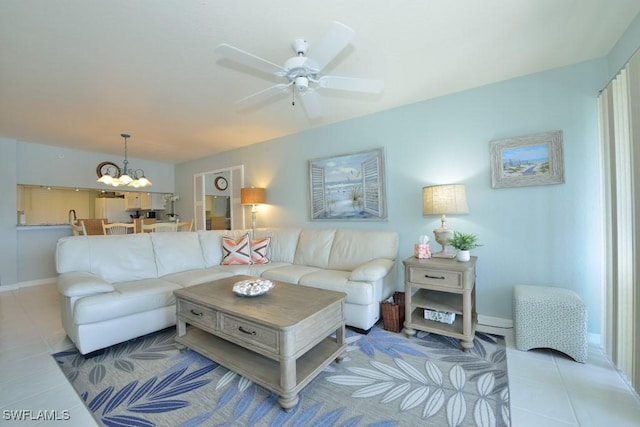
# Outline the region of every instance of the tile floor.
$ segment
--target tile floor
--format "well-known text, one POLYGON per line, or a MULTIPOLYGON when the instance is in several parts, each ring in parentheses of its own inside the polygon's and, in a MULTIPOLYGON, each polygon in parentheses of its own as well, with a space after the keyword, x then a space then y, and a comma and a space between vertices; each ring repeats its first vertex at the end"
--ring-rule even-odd
MULTIPOLYGON (((50 355, 71 346, 62 329, 59 317, 58 295, 54 283, 0 292, 0 426, 60 425, 84 427, 96 424, 50 355), (58 417, 59 421, 25 420, 8 420, 15 410, 23 414, 30 410, 33 417, 43 410, 58 417)), ((543 426, 547 427, 564 426, 623 427, 640 426, 640 400, 621 378, 599 347, 591 345, 588 364, 579 364, 561 354, 546 350, 523 352, 514 349, 512 331, 506 330, 508 363, 511 398, 512 422, 513 427, 543 426)))

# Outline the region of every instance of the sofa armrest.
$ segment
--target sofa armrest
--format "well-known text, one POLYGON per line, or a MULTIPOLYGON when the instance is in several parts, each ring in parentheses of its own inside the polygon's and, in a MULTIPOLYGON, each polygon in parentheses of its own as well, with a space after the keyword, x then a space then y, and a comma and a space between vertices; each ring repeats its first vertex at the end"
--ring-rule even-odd
POLYGON ((71 272, 58 275, 57 285, 60 293, 68 297, 77 297, 94 294, 111 292, 115 290, 112 284, 93 274, 86 272, 71 272))
POLYGON ((374 281, 382 279, 391 271, 395 263, 394 261, 387 259, 381 258, 379 259, 375 259, 359 266, 352 271, 349 277, 349 280, 356 281, 374 281))

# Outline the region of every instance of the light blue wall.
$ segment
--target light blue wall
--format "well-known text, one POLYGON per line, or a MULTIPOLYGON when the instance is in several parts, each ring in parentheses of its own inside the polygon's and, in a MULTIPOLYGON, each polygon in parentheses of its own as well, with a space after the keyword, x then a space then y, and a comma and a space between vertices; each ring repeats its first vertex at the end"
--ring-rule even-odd
MULTIPOLYGON (((2 192, 3 202, 0 207, 0 247, 2 256, 0 260, 0 285, 7 285, 55 277, 54 250, 57 239, 62 236, 71 234, 70 230, 50 229, 17 230, 17 206, 16 185, 20 184, 91 188, 107 188, 97 183, 96 167, 100 162, 109 160, 121 165, 123 158, 116 156, 99 153, 55 147, 46 145, 19 141, 7 138, 0 138, 0 188, 2 192)), ((174 192, 175 166, 170 164, 131 158, 130 165, 144 170, 146 174, 153 182, 153 192, 174 192)))
MULTIPOLYGON (((440 224, 437 217, 421 217, 421 188, 426 185, 459 182, 466 183, 470 210, 468 215, 450 217, 449 226, 460 231, 477 233, 484 246, 473 251, 478 257, 477 305, 479 314, 511 319, 512 286, 517 283, 559 285, 575 290, 587 302, 590 314, 589 330, 598 333, 600 313, 601 242, 599 158, 596 96, 607 77, 607 61, 601 59, 498 83, 348 121, 182 164, 176 166, 176 189, 182 196, 180 210, 186 212, 192 199, 193 173, 240 164, 245 164, 245 185, 266 186, 268 205, 260 207, 257 226, 287 226, 373 228, 396 230, 400 235, 399 260, 411 256, 413 245, 420 234, 430 234, 440 224), (387 222, 311 222, 309 213, 307 160, 369 149, 383 146, 386 154, 389 215, 387 222), (556 130, 564 131, 565 184, 492 190, 490 182, 489 140, 556 130)), ((403 273, 398 268, 397 287, 402 289, 403 273)))
POLYGON ((638 14, 610 52, 607 58, 608 60, 608 67, 609 79, 612 79, 629 60, 633 54, 640 48, 640 14, 638 14))
POLYGON ((16 178, 17 172, 17 143, 13 140, 0 137, 0 191, 3 201, 0 205, 0 285, 8 284, 17 282, 17 235, 15 230, 16 226, 17 218, 16 178))
MULTIPOLYGON (((97 165, 104 161, 111 161, 119 165, 123 163, 123 156, 77 150, 33 143, 19 142, 17 148, 18 161, 17 180, 19 184, 60 186, 65 187, 96 188, 100 189, 109 188, 96 182, 97 177, 96 170, 97 165)), ((153 181, 152 192, 172 192, 174 187, 174 165, 129 157, 129 166, 136 169, 143 169, 147 177, 153 181)), ((129 188, 125 190, 136 191, 129 188)))

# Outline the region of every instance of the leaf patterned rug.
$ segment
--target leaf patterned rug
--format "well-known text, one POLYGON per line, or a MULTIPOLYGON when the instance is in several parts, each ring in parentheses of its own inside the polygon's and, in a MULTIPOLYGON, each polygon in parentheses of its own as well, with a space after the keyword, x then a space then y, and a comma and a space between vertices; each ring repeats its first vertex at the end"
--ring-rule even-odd
POLYGON ((422 332, 410 339, 375 326, 368 335, 362 335, 347 329, 348 352, 342 363, 332 363, 301 391, 299 404, 288 413, 280 409, 276 395, 193 351, 178 351, 173 341, 175 329, 171 328, 111 347, 94 357, 86 358, 76 351, 59 352, 53 356, 98 423, 105 426, 357 426, 510 426, 510 412, 506 354, 502 337, 476 333, 473 350, 468 353, 460 351, 457 340, 422 332))

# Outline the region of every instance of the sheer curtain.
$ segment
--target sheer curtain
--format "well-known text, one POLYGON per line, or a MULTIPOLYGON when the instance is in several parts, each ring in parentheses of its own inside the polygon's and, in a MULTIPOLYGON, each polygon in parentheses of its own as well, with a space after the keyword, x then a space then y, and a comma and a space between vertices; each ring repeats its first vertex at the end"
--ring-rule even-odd
POLYGON ((602 168, 603 174, 605 206, 604 217, 606 221, 604 241, 606 242, 605 273, 603 292, 603 305, 602 333, 604 347, 615 364, 627 377, 636 391, 640 392, 640 299, 640 259, 637 252, 640 244, 640 53, 636 53, 611 83, 601 92, 598 101, 603 164, 602 168))

